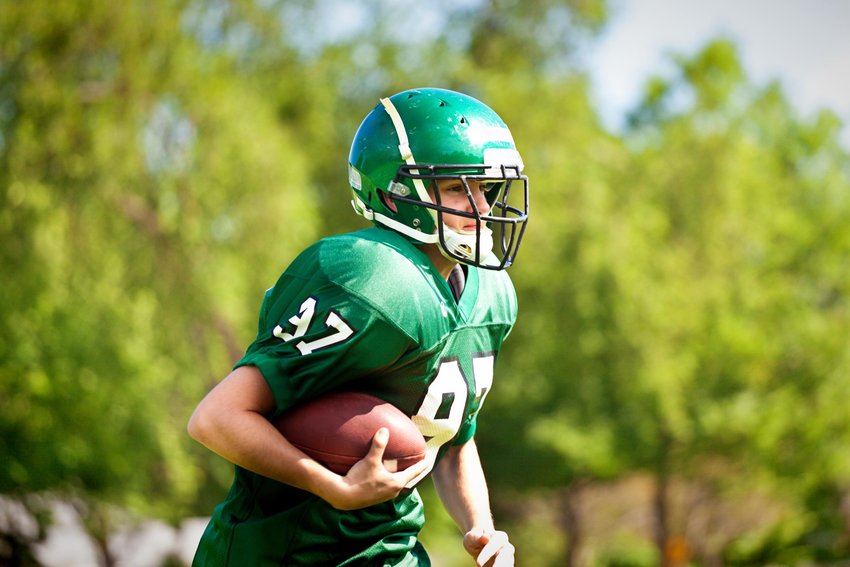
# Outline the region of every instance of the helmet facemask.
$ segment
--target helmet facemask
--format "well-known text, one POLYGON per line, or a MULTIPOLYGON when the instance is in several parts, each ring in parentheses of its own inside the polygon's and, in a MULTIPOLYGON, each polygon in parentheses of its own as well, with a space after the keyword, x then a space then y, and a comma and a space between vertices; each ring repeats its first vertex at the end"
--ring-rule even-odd
MULTIPOLYGON (((513 264, 523 235, 528 215, 528 178, 520 173, 520 166, 454 165, 401 165, 387 193, 402 214, 415 214, 412 224, 423 231, 433 230, 434 240, 443 255, 451 260, 488 269, 501 270, 513 264), (453 209, 443 204, 437 182, 441 180, 458 180, 464 187, 470 210, 453 209), (475 219, 475 231, 454 230, 445 221, 444 215, 475 219), (489 211, 479 211, 469 181, 478 181, 489 206, 489 211), (427 214, 433 222, 421 218, 427 214)), ((423 233, 422 242, 428 241, 423 233)))

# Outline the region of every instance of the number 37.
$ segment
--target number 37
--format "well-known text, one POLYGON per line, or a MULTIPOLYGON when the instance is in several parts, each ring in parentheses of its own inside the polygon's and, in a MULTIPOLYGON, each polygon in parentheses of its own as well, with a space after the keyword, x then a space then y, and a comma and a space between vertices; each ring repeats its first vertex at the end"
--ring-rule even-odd
MULTIPOLYGON (((325 320, 325 325, 332 333, 311 341, 300 340, 295 346, 303 356, 321 349, 343 342, 352 336, 354 331, 339 314, 331 310, 325 320)), ((286 332, 280 324, 273 329, 273 335, 287 342, 305 335, 313 319, 317 302, 315 298, 309 296, 302 304, 297 315, 290 318, 288 322, 296 327, 292 333, 286 332)))

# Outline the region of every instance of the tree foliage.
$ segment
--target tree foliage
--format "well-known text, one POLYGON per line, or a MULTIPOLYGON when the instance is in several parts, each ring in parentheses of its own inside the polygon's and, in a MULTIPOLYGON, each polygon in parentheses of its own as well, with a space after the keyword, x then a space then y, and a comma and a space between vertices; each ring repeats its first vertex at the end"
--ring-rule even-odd
MULTIPOLYGON (((737 494, 767 491, 801 512, 813 491, 841 491, 848 481, 847 458, 835 447, 848 439, 847 418, 837 407, 847 404, 845 338, 849 329, 845 258, 848 252, 847 216, 850 212, 847 153, 838 144, 838 120, 828 111, 809 122, 798 117, 776 85, 758 86, 747 82, 732 44, 720 39, 691 58, 680 57, 678 77, 650 80, 645 101, 634 113, 633 129, 619 142, 600 135, 562 151, 560 163, 567 167, 576 152, 590 154, 551 186, 568 195, 555 210, 535 210, 535 220, 544 224, 546 235, 533 233, 534 248, 549 261, 534 272, 518 270, 519 298, 532 298, 507 355, 505 378, 488 402, 499 409, 481 430, 501 481, 514 486, 529 478, 528 487, 565 486, 582 479, 605 480, 639 470, 652 471, 660 485, 660 517, 670 516, 661 540, 691 530, 663 488, 675 477, 705 488, 714 507, 737 494)), ((730 539, 693 542, 694 552, 707 561, 718 558, 730 539)), ((794 529, 818 531, 817 520, 794 529)), ((537 181, 534 194, 538 203, 545 191, 537 181)))
POLYGON ((500 521, 514 528, 523 564, 563 564, 565 549, 593 546, 601 564, 620 560, 643 564, 662 553, 668 540, 686 541, 699 562, 780 562, 791 547, 808 561, 847 555, 846 525, 836 502, 849 497, 850 475, 846 336, 849 329, 850 161, 838 139, 841 123, 829 110, 803 119, 777 84, 751 83, 732 42, 721 38, 675 60, 676 74, 650 79, 625 133, 608 133, 601 125, 574 53, 604 27, 610 5, 603 0, 517 2, 505 0, 421 3, 246 0, 126 2, 2 2, 0 9, 0 343, 0 493, 15 496, 45 492, 76 495, 97 519, 108 520, 116 508, 169 517, 208 512, 230 481, 230 467, 190 443, 182 431, 190 411, 252 339, 259 298, 293 256, 315 237, 364 226, 350 211, 345 165, 351 134, 379 97, 408 87, 434 85, 465 91, 489 103, 510 125, 531 177, 532 220, 512 275, 521 301, 520 318, 503 354, 478 434, 500 521), (610 537, 594 540, 581 501, 591 490, 645 474, 656 483, 657 552, 610 537), (704 534, 693 518, 717 515, 742 494, 767 499, 779 513, 704 534), (541 542, 525 528, 542 495, 556 495, 567 539, 541 542), (700 495, 689 508, 682 491, 700 495))
POLYGON ((0 84, 3 94, 2 169, 3 308, 0 371, 4 411, 0 423, 4 467, 0 475, 2 491, 72 490, 116 502, 183 512, 197 497, 200 475, 182 432, 190 407, 238 354, 263 289, 292 254, 310 240, 316 225, 316 204, 309 198, 306 159, 294 130, 276 120, 274 103, 264 99, 227 53, 207 52, 181 28, 173 3, 137 3, 121 7, 98 3, 34 3, 4 6, 0 84), (137 19, 126 10, 145 13, 137 19))

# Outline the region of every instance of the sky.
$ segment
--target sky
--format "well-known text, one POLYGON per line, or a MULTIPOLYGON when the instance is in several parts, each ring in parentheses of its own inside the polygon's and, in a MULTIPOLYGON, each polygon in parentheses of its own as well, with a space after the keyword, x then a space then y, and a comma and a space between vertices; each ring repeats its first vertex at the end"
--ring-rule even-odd
POLYGON ((850 0, 611 0, 612 11, 607 30, 588 52, 587 64, 592 76, 596 103, 607 126, 615 130, 621 126, 625 113, 637 103, 646 80, 651 76, 670 74, 670 53, 693 55, 710 40, 719 36, 731 38, 738 45, 741 61, 748 76, 759 85, 778 78, 792 103, 805 119, 812 116, 820 109, 828 108, 836 112, 845 124, 842 134, 844 146, 850 148, 850 0))

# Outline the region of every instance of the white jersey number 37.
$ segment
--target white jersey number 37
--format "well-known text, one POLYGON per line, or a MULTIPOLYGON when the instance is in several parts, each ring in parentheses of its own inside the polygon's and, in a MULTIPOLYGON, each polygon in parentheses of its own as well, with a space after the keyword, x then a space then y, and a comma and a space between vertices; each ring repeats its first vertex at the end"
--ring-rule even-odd
MULTIPOLYGON (((353 335, 354 331, 335 311, 331 310, 323 323, 330 333, 310 342, 302 340, 295 344, 296 347, 303 356, 319 350, 345 341, 353 335)), ((316 311, 317 300, 309 296, 302 304, 298 313, 287 321, 296 327, 293 332, 285 332, 281 325, 276 326, 272 334, 286 342, 304 336, 310 326, 316 311)))

